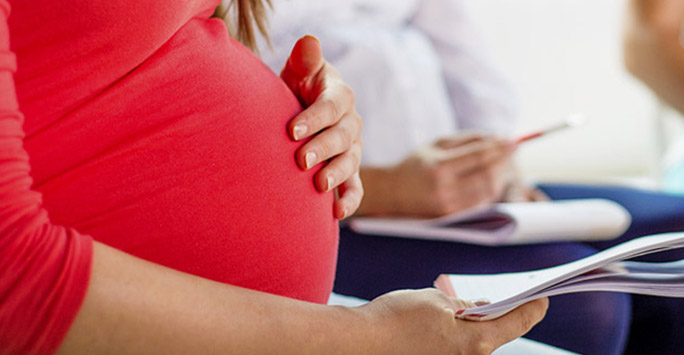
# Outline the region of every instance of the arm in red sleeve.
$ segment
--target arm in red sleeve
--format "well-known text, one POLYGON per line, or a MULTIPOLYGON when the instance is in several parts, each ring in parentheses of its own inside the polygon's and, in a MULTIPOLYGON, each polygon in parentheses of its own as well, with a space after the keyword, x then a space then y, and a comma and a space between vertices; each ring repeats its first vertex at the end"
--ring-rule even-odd
POLYGON ((0 0, 0 354, 17 354, 54 353, 66 335, 84 299, 89 279, 92 250, 92 243, 90 239, 66 228, 50 224, 46 211, 41 206, 41 195, 31 189, 29 158, 23 147, 23 118, 18 108, 12 73, 16 70, 16 60, 9 48, 9 32, 7 23, 10 7, 8 1, 0 0))

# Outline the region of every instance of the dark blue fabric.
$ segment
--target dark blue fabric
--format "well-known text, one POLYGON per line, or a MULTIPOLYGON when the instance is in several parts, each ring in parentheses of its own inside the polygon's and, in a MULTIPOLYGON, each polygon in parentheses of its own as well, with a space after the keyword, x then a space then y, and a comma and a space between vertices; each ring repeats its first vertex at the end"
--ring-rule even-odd
MULTIPOLYGON (((684 231, 684 197, 661 193, 621 187, 604 186, 568 185, 549 184, 540 186, 552 199, 588 198, 592 197, 612 200, 624 206, 632 215, 633 222, 629 229, 619 239, 598 243, 590 243, 594 248, 603 249, 637 237, 652 234, 679 231, 684 231)), ((632 322, 626 354, 684 354, 684 299, 632 295, 632 322)), ((659 262, 684 259, 684 249, 677 250, 644 256, 636 260, 659 262)))
MULTIPOLYGON (((467 244, 360 235, 342 227, 335 292, 368 299, 396 289, 429 287, 440 273, 491 273, 523 271, 549 267, 581 258, 593 254, 596 250, 617 243, 598 243, 592 246, 579 243, 558 243, 539 245, 500 247, 486 247, 467 244)), ((526 337, 545 343, 584 354, 621 354, 625 349, 630 328, 632 302, 629 295, 603 292, 593 292, 552 297, 546 319, 534 328, 526 337)), ((626 207, 633 214, 633 224, 621 240, 643 235, 684 229, 684 208, 684 198, 624 188, 571 185, 541 185, 542 189, 554 199, 599 197, 614 200, 626 207)), ((676 354, 679 349, 684 349, 677 338, 664 333, 658 334, 659 344, 653 344, 650 335, 656 328, 641 325, 653 317, 653 310, 663 311, 656 307, 679 307, 680 311, 673 313, 672 322, 664 323, 678 334, 684 334, 675 320, 684 309, 684 305, 677 302, 664 302, 662 298, 634 297, 635 321, 629 341, 628 353, 648 345, 649 353, 676 354), (654 349, 663 351, 649 352, 654 349)))
MULTIPOLYGON (((684 197, 680 196, 631 188, 611 186, 548 184, 543 184, 538 187, 554 200, 585 198, 601 198, 615 201, 627 209, 632 216, 632 223, 628 230, 619 238, 608 241, 589 244, 596 248, 601 250, 638 237, 653 234, 680 231, 684 231, 684 197)), ((684 248, 679 250, 649 255, 636 259, 643 261, 672 261, 684 258, 684 248)))

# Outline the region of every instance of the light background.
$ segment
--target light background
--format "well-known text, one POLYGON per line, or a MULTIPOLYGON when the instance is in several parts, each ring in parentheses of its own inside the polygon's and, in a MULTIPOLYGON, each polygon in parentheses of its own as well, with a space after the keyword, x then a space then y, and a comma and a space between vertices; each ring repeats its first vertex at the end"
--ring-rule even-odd
POLYGON ((662 107, 647 88, 631 77, 624 69, 621 51, 621 40, 625 0, 463 0, 474 22, 481 32, 495 62, 517 90, 520 99, 521 115, 518 131, 524 133, 556 123, 570 113, 582 113, 588 117, 585 126, 524 144, 518 152, 518 162, 525 176, 532 179, 550 181, 610 181, 626 179, 634 183, 650 185, 657 181, 667 136, 673 136, 680 123, 668 121, 667 130, 660 130, 662 107))

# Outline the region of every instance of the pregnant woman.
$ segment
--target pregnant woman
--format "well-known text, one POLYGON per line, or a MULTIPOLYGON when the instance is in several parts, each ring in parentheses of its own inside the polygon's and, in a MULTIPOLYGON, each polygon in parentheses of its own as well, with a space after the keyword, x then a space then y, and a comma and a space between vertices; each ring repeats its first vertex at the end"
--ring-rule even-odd
MULTIPOLYGON (((453 313, 466 305, 433 290, 401 292, 385 296, 359 309, 322 306, 331 291, 337 252, 337 219, 354 212, 362 194, 357 175, 360 125, 349 90, 321 58, 317 41, 309 36, 299 41, 279 80, 253 53, 230 37, 224 21, 212 17, 220 1, 44 0, 30 2, 0 0, 0 354, 29 353, 192 353, 407 352, 453 349, 491 349, 524 333, 544 315, 545 300, 526 305, 496 322, 479 324, 454 320, 453 313), (339 186, 340 198, 335 202, 332 190, 339 186), (323 169, 309 169, 331 158, 323 169), (324 129, 305 144, 300 142, 324 129)), ((260 25, 263 3, 237 0, 239 37, 252 44, 251 17, 260 25)))

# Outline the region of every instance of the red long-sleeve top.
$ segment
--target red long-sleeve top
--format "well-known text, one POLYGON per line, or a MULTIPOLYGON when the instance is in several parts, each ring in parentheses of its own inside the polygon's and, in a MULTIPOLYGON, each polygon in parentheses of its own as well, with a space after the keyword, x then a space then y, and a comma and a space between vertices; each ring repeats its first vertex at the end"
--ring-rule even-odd
POLYGON ((54 353, 70 327, 87 290, 92 254, 91 238, 153 262, 218 281, 316 302, 325 302, 332 287, 337 243, 337 226, 331 212, 333 195, 317 193, 312 182, 313 173, 298 170, 293 155, 299 145, 288 138, 285 125, 302 109, 285 85, 246 49, 230 38, 223 21, 209 18, 220 0, 60 0, 14 1, 0 0, 0 353, 54 353))

